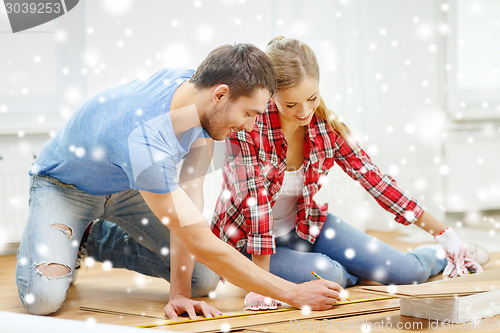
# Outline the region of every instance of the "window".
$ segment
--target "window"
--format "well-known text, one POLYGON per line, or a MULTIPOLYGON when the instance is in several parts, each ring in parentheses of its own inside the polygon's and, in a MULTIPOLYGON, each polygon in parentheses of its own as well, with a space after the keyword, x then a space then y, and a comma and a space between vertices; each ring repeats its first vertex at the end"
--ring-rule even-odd
POLYGON ((451 33, 449 34, 446 61, 446 74, 448 90, 448 108, 454 120, 485 120, 500 119, 500 0, 455 0, 453 1, 445 1, 442 8, 450 8, 445 10, 451 33))

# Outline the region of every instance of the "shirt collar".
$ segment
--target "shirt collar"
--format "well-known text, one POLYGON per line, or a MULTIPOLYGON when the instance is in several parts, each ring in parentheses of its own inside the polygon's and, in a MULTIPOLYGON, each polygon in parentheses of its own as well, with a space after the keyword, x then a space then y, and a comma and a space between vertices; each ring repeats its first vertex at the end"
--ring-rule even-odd
POLYGON ((264 115, 264 123, 269 124, 267 129, 269 142, 275 145, 284 141, 284 136, 281 127, 281 121, 279 116, 279 112, 275 103, 273 100, 270 100, 267 105, 267 109, 264 115))

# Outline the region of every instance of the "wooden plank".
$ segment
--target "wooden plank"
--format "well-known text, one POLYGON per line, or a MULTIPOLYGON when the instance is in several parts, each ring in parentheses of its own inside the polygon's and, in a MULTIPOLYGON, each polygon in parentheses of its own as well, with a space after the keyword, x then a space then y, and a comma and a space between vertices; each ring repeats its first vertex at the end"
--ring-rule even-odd
POLYGON ((371 313, 384 312, 399 309, 399 304, 394 300, 380 300, 364 303, 346 303, 331 310, 321 311, 313 311, 309 313, 304 313, 299 310, 295 310, 277 313, 263 313, 249 317, 240 317, 200 322, 190 322, 182 324, 159 326, 151 329, 155 329, 175 331, 208 332, 215 332, 240 329, 247 329, 252 327, 274 323, 287 322, 291 320, 334 318, 371 313))
MULTIPOLYGON (((89 301, 85 302, 80 306, 80 310, 85 311, 92 311, 111 314, 127 316, 139 316, 166 320, 164 309, 168 301, 168 294, 163 297, 149 297, 149 295, 143 292, 138 291, 130 293, 122 293, 119 295, 113 295, 109 293, 104 295, 97 301, 89 301)), ((227 294, 223 293, 219 294, 214 298, 204 297, 206 298, 196 298, 196 300, 205 301, 210 305, 215 307, 220 310, 223 314, 228 315, 244 313, 243 308, 243 300, 241 294, 237 292, 236 294, 227 294), (237 309, 241 309, 239 312, 237 309)))
MULTIPOLYGON (((99 299, 100 300, 83 302, 79 308, 84 311, 92 311, 127 316, 141 316, 151 318, 166 319, 163 309, 168 300, 168 294, 164 295, 153 295, 144 291, 137 290, 129 293, 119 293, 111 292, 103 293, 99 299)), ((229 284, 217 289, 216 297, 212 298, 207 297, 201 298, 195 300, 204 301, 208 304, 217 308, 225 315, 249 314, 249 311, 243 311, 243 299, 246 291, 229 284)), ((349 296, 353 302, 369 298, 374 298, 372 294, 360 290, 359 287, 347 288, 349 296)))
MULTIPOLYGON (((293 320, 289 322, 253 327, 252 330, 256 333, 279 333, 300 332, 309 333, 342 332, 378 332, 377 330, 369 327, 372 322, 377 322, 380 318, 384 318, 384 323, 391 322, 390 326, 396 327, 396 321, 400 322, 401 320, 398 310, 393 310, 382 313, 377 313, 360 315, 353 317, 331 318, 325 318, 320 320, 316 319, 312 320, 303 320, 297 321, 293 320)), ((422 324, 421 327, 427 327, 422 324)))
POLYGON ((366 291, 384 295, 391 295, 399 297, 410 298, 433 297, 447 297, 468 295, 500 289, 500 281, 478 281, 476 282, 460 282, 448 284, 444 284, 439 282, 427 283, 417 285, 365 286, 360 288, 366 291))
MULTIPOLYGON (((493 269, 489 269, 482 272, 460 277, 449 279, 445 279, 438 282, 446 285, 457 283, 470 282, 493 281, 500 281, 500 268, 493 269)), ((438 281, 433 282, 428 283, 437 283, 438 281)))
MULTIPOLYGON (((399 310, 387 311, 389 312, 360 315, 355 317, 341 318, 334 318, 319 320, 308 320, 300 321, 300 325, 294 322, 280 323, 254 327, 247 329, 255 333, 278 333, 301 332, 305 333, 346 332, 361 332, 380 333, 395 332, 399 331, 404 332, 435 333, 446 333, 460 331, 473 331, 489 333, 498 333, 500 326, 500 315, 487 320, 477 321, 473 323, 465 323, 461 326, 449 323, 444 323, 433 320, 429 320, 404 316, 400 315, 399 310), (320 324, 322 320, 327 320, 323 325, 320 324), (475 327, 466 326, 471 325, 475 327)), ((234 331, 239 333, 242 331, 234 331)))
MULTIPOLYGON (((149 328, 162 325, 169 325, 189 323, 205 321, 208 321, 224 319, 262 314, 276 313, 280 312, 296 310, 298 309, 291 307, 282 308, 273 310, 251 311, 246 311, 242 313, 231 314, 227 314, 216 317, 202 318, 191 319, 170 321, 164 324, 157 325, 157 324, 148 325, 140 326, 144 328, 149 328)), ((392 297, 381 297, 375 298, 340 302, 336 303, 336 306, 340 306, 346 304, 353 304, 357 303, 370 302, 378 300, 388 299, 392 299, 392 297)))

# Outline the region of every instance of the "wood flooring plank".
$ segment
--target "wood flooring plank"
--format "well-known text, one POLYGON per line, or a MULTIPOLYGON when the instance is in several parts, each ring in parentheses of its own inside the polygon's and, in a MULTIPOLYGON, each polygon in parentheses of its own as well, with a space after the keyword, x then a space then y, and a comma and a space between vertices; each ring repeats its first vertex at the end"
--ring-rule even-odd
POLYGON ((379 286, 361 286, 360 289, 366 291, 386 295, 396 295, 397 297, 412 298, 444 297, 470 295, 500 289, 500 269, 491 269, 483 272, 452 279, 442 280, 415 285, 379 286))
POLYGON ((361 303, 345 304, 338 306, 331 310, 321 311, 313 311, 307 314, 303 313, 299 310, 295 310, 276 313, 264 313, 249 317, 240 317, 225 319, 224 318, 201 322, 194 322, 182 324, 159 326, 151 329, 178 331, 185 332, 185 331, 206 332, 219 332, 220 330, 247 328, 269 324, 294 320, 333 318, 341 316, 353 316, 365 313, 369 313, 390 311, 395 309, 399 309, 399 304, 392 300, 380 300, 371 302, 361 303))
POLYGON ((477 282, 466 282, 450 284, 431 283, 427 284, 415 285, 382 286, 365 286, 361 287, 363 290, 377 294, 386 295, 395 295, 396 297, 413 298, 428 298, 461 296, 480 293, 500 289, 500 281, 481 281, 477 282))
MULTIPOLYGON (((88 300, 81 303, 80 309, 86 311, 93 311, 118 314, 119 315, 128 315, 162 319, 167 319, 163 310, 168 301, 168 293, 161 296, 157 295, 150 295, 142 290, 136 290, 126 294, 120 293, 116 294, 109 292, 103 293, 98 300, 88 300)), ((195 300, 204 301, 220 310, 224 315, 229 315, 245 313, 243 310, 243 298, 246 292, 241 289, 227 283, 225 285, 218 287, 212 297, 202 297, 195 300)))
POLYGON ((343 332, 368 332, 372 333, 389 332, 396 332, 398 331, 408 333, 413 332, 428 333, 471 332, 471 331, 480 332, 491 333, 500 331, 500 316, 493 317, 488 321, 483 320, 473 323, 473 327, 454 325, 450 323, 445 323, 400 315, 398 310, 381 313, 359 315, 355 317, 345 318, 316 320, 316 322, 324 321, 322 324, 309 320, 304 321, 300 324, 294 322, 280 323, 255 327, 251 328, 256 333, 278 333, 301 332, 305 333, 334 332, 338 331, 343 332), (316 324, 316 329, 313 325, 316 324))
MULTIPOLYGON (((92 301, 82 302, 80 309, 87 311, 94 310, 100 312, 113 313, 123 315, 135 315, 161 319, 165 319, 163 308, 166 304, 164 298, 151 296, 143 291, 137 290, 126 294, 120 293, 119 295, 109 292, 103 293, 98 300, 92 301)), ((218 287, 215 297, 196 298, 197 300, 204 301, 208 304, 217 308, 225 315, 248 314, 250 311, 243 311, 243 298, 246 292, 241 289, 229 284, 230 285, 218 287)), ((354 301, 375 297, 371 294, 363 291, 358 287, 347 288, 350 299, 354 301)))

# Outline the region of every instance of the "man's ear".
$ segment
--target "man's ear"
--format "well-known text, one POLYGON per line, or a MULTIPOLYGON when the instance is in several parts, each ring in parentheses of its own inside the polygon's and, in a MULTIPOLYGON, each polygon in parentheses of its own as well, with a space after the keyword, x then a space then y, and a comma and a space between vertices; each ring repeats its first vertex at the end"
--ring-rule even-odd
POLYGON ((228 85, 224 84, 218 84, 214 89, 211 96, 213 101, 217 104, 224 99, 229 99, 230 91, 228 85))

